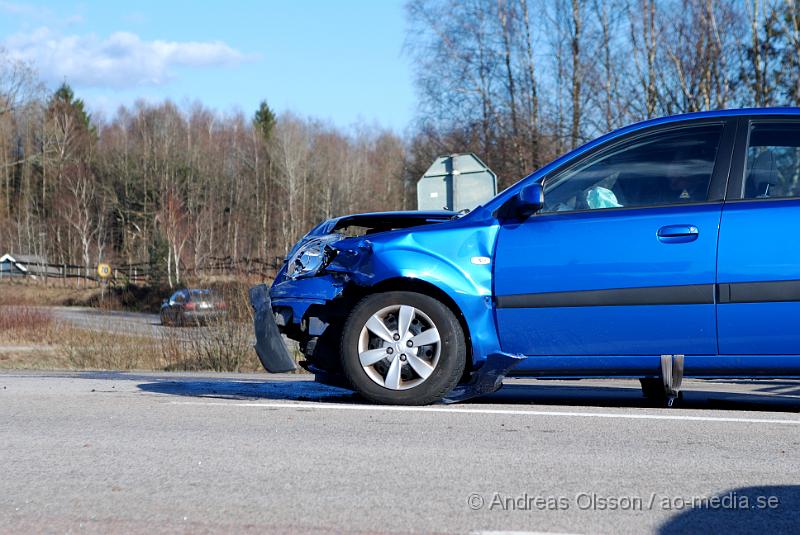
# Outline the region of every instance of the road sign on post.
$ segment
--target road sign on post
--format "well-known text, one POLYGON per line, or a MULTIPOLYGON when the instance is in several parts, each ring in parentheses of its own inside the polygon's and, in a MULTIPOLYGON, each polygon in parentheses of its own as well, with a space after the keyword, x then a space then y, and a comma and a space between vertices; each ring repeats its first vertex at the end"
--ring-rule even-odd
POLYGON ((447 209, 457 211, 472 209, 495 196, 497 192, 496 175, 473 152, 438 157, 417 184, 418 210, 436 210, 447 209))
POLYGON ((104 263, 100 263, 97 267, 97 272, 99 277, 104 280, 111 276, 111 268, 109 264, 104 263))
POLYGON ((105 295, 105 290, 108 283, 108 280, 112 273, 110 265, 106 263, 100 263, 97 267, 97 273, 101 281, 101 301, 104 301, 105 295))

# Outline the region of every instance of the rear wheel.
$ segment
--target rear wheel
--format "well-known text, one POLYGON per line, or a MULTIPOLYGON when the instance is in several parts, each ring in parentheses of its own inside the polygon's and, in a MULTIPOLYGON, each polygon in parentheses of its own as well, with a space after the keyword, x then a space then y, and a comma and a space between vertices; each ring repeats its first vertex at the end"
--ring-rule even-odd
POLYGON ((464 333, 456 317, 448 307, 431 297, 411 292, 387 292, 366 297, 355 307, 344 325, 341 349, 342 366, 349 381, 358 392, 371 401, 386 404, 423 405, 439 400, 456 385, 464 370, 466 359, 466 347, 464 333))
POLYGON ((643 396, 649 401, 658 403, 666 401, 666 392, 662 380, 659 378, 643 378, 639 380, 643 396))
MULTIPOLYGON (((669 398, 661 378, 642 378, 640 381, 642 393, 646 400, 652 405, 658 407, 664 407, 669 406, 669 398)), ((683 397, 682 392, 678 392, 677 399, 682 401, 683 397)))

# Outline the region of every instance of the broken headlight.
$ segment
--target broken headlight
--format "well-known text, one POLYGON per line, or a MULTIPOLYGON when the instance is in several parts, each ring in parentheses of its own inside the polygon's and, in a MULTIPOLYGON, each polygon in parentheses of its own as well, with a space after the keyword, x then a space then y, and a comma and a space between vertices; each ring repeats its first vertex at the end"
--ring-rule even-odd
POLYGON ((316 275, 319 271, 328 265, 335 255, 336 251, 329 245, 342 239, 342 236, 338 234, 331 234, 311 239, 300 245, 288 258, 286 276, 292 279, 297 279, 316 275))

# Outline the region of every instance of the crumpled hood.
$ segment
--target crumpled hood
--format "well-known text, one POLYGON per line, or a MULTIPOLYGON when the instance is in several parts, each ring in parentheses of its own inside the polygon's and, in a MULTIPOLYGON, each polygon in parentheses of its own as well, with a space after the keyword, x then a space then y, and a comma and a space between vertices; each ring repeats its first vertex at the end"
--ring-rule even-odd
MULTIPOLYGON (((363 229, 361 235, 444 222, 452 219, 458 215, 455 211, 396 211, 394 212, 380 212, 350 215, 331 219, 322 223, 309 232, 308 236, 313 236, 329 234, 352 227, 363 229)), ((352 232, 346 234, 352 236, 352 232)))
MULTIPOLYGON (((353 239, 382 232, 447 222, 455 219, 460 214, 450 211, 395 211, 393 212, 379 212, 349 215, 333 218, 322 222, 312 229, 296 243, 288 253, 286 259, 290 258, 305 244, 313 239, 328 235, 337 234, 343 239, 337 243, 353 240, 351 245, 358 246, 361 242, 353 239)), ((276 281, 283 280, 286 265, 285 263, 276 276, 276 281)))

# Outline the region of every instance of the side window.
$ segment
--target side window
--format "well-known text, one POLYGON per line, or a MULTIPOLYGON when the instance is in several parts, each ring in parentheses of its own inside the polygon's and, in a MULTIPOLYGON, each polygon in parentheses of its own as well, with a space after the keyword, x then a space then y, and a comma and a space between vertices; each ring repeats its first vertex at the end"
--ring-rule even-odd
POLYGON ((171 300, 176 303, 184 303, 186 299, 186 298, 183 291, 179 291, 172 295, 171 300))
POLYGON ((745 171, 744 198, 751 199, 800 197, 800 123, 758 123, 751 126, 745 171))
POLYGON ((686 127, 639 137, 593 155, 577 165, 546 181, 544 212, 549 212, 655 206, 706 201, 722 131, 722 125, 686 127))

